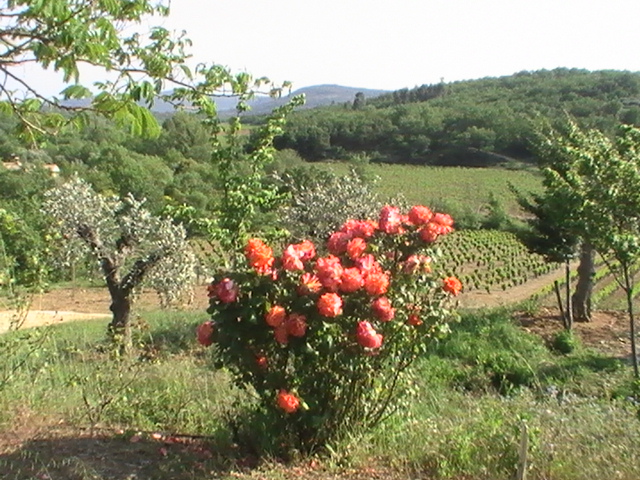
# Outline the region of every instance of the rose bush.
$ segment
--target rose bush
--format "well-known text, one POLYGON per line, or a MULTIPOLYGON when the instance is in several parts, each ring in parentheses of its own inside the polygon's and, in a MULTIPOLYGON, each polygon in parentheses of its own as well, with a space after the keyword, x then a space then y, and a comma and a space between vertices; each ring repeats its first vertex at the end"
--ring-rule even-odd
POLYGON ((198 330, 198 340, 206 345, 215 339, 219 366, 229 369, 237 385, 251 388, 258 395, 251 431, 258 436, 263 448, 274 450, 293 448, 310 451, 338 439, 348 431, 375 426, 397 407, 406 383, 408 368, 426 349, 431 340, 447 330, 447 322, 454 317, 450 299, 461 291, 462 285, 455 277, 438 276, 433 270, 436 253, 432 242, 453 230, 453 220, 446 214, 432 212, 425 206, 415 206, 404 216, 395 206, 384 206, 377 220, 349 220, 328 238, 325 255, 318 254, 314 245, 307 241, 286 246, 277 258, 272 249, 259 239, 251 239, 245 247, 246 267, 220 276, 209 287, 211 321, 198 330))

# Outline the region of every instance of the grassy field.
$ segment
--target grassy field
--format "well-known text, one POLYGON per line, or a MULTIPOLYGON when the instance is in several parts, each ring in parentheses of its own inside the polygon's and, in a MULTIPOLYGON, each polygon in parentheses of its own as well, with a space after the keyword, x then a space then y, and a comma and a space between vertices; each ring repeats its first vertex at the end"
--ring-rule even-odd
MULTIPOLYGON (((473 212, 481 212, 486 211, 491 195, 499 199, 508 213, 515 215, 519 214, 520 210, 515 197, 510 188, 510 184, 522 193, 541 191, 541 178, 537 172, 529 170, 512 170, 492 168, 437 167, 423 166, 374 164, 365 164, 357 168, 363 168, 367 175, 378 178, 377 190, 383 198, 391 198, 401 193, 410 204, 421 204, 440 207, 444 210, 454 209, 455 210, 468 209, 473 212)), ((345 173, 353 165, 346 163, 314 163, 323 168, 329 168, 338 173, 345 173)))
POLYGON ((630 369, 620 361, 580 347, 567 356, 550 351, 539 337, 523 332, 506 309, 489 312, 465 313, 448 338, 437 344, 416 369, 413 391, 397 414, 365 438, 349 438, 327 455, 283 465, 275 459, 260 459, 236 444, 228 420, 248 398, 230 385, 224 371, 214 371, 211 365, 215 352, 196 345, 193 337, 199 314, 156 312, 143 315, 137 335, 138 355, 129 361, 115 356, 104 340, 104 322, 83 322, 1 336, 0 379, 0 470, 7 479, 45 478, 52 480, 126 479, 293 478, 377 478, 506 479, 512 476, 518 464, 521 431, 527 424, 529 479, 573 479, 614 478, 628 480, 640 478, 640 429, 636 428, 638 406, 628 399, 631 393, 630 369))

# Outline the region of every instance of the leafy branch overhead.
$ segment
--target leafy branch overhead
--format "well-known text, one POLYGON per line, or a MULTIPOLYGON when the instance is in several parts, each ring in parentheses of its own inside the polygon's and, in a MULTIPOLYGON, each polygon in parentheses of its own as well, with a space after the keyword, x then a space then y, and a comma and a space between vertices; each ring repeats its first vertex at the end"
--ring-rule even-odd
POLYGON ((33 143, 40 135, 59 130, 68 122, 69 116, 81 124, 87 120, 83 113, 93 111, 106 115, 127 126, 135 133, 156 136, 160 128, 148 108, 158 98, 191 107, 211 119, 215 119, 216 109, 212 96, 229 95, 239 97, 239 111, 247 109, 246 100, 262 88, 272 95, 279 95, 281 89, 273 87, 265 77, 256 79, 247 73, 233 74, 225 67, 215 64, 190 66, 188 48, 191 43, 184 33, 177 35, 162 27, 152 27, 145 33, 140 32, 143 21, 168 15, 170 1, 131 0, 126 2, 115 0, 10 0, 0 7, 0 110, 15 113, 20 119, 21 132, 33 143), (23 66, 36 64, 59 73, 66 86, 58 97, 48 98, 23 74, 23 66), (105 79, 90 85, 82 83, 82 65, 97 67, 105 72, 105 79), (63 100, 91 98, 90 107, 72 106, 63 100))

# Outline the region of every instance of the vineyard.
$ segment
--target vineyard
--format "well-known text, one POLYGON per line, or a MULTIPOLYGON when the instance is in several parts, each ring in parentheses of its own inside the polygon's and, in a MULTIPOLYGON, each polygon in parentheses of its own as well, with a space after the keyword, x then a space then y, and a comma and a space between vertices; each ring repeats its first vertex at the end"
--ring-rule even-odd
MULTIPOLYGON (((507 232, 487 230, 466 230, 456 232, 442 239, 437 245, 442 256, 436 268, 444 275, 455 275, 462 281, 465 293, 482 292, 488 295, 502 297, 508 303, 511 289, 529 284, 532 286, 529 297, 534 298, 543 306, 556 306, 556 298, 553 289, 553 280, 557 280, 561 287, 565 282, 562 264, 547 262, 542 256, 530 253, 514 234, 507 232), (558 274, 538 288, 533 286, 533 281, 554 272, 558 274)), ((626 298, 612 272, 618 264, 608 264, 597 258, 592 301, 594 309, 607 310, 626 310, 626 298)), ((640 286, 633 290, 635 307, 640 308, 640 286)), ((577 275, 577 262, 573 262, 570 281, 575 282, 577 275)), ((640 282, 640 264, 634 271, 636 282, 640 282)))

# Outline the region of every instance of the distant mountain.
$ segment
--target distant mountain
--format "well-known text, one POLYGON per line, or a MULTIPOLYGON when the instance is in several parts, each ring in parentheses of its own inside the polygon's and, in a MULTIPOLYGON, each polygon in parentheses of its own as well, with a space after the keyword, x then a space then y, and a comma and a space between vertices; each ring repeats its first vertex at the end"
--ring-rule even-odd
MULTIPOLYGON (((251 109, 248 115, 264 115, 269 113, 275 108, 286 103, 290 97, 301 94, 305 94, 306 102, 302 109, 308 109, 328 105, 353 102, 356 93, 362 92, 366 98, 374 98, 381 95, 391 93, 390 91, 332 85, 316 85, 302 88, 280 98, 276 99, 265 96, 257 96, 249 102, 251 109)), ((237 99, 228 97, 214 97, 220 117, 230 117, 235 111, 237 99)), ((152 112, 159 114, 167 114, 174 112, 174 106, 167 102, 158 99, 151 108, 152 112)), ((62 105, 73 107, 89 106, 91 99, 65 100, 62 105)))
MULTIPOLYGON (((249 102, 251 109, 248 115, 262 115, 270 113, 273 109, 286 103, 290 97, 305 93, 306 102, 302 109, 308 109, 328 105, 353 102, 356 94, 362 92, 366 98, 374 98, 381 95, 390 93, 391 91, 341 86, 337 85, 316 85, 302 88, 276 99, 266 96, 257 96, 249 102)), ((237 101, 235 98, 223 97, 216 97, 215 100, 220 117, 230 116, 234 113, 237 101)), ((159 99, 153 106, 152 111, 156 113, 171 113, 174 109, 172 105, 159 99)))

